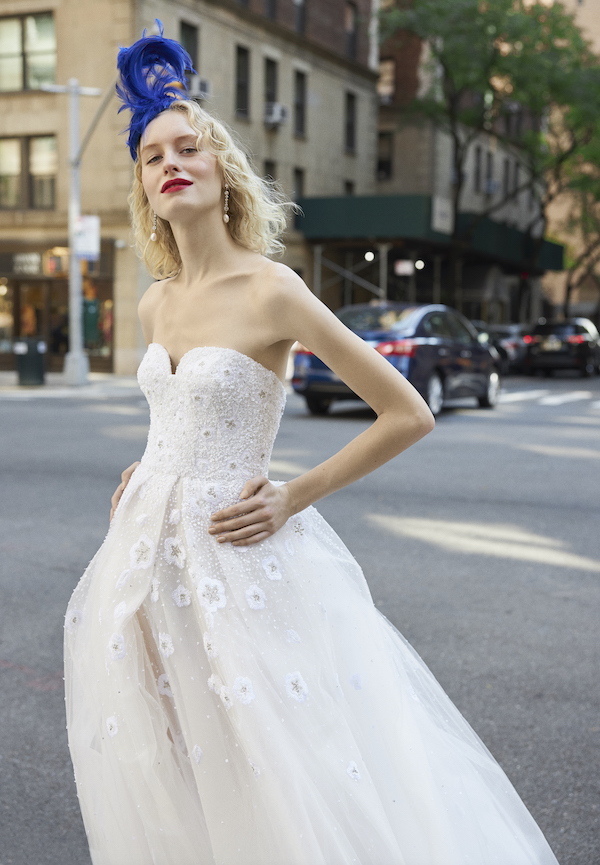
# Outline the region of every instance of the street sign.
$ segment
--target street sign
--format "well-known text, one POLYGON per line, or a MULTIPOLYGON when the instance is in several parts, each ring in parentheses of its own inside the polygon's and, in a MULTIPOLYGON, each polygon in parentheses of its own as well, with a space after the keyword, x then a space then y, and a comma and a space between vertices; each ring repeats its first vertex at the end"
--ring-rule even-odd
POLYGON ((100 217, 95 215, 82 215, 77 218, 75 237, 75 253, 78 258, 90 261, 97 261, 100 256, 100 217))

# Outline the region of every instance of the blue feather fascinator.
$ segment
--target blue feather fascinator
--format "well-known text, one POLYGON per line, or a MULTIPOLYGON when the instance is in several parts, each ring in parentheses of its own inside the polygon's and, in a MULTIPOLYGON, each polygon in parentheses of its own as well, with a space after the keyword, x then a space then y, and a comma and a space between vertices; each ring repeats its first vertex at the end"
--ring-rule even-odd
POLYGON ((120 79, 116 86, 117 95, 124 102, 119 111, 128 109, 132 112, 127 143, 134 162, 137 158, 137 146, 146 127, 155 117, 174 103, 187 95, 186 71, 196 74, 189 55, 178 42, 164 37, 164 28, 161 22, 156 19, 159 30, 159 35, 146 36, 145 29, 142 38, 127 48, 120 48, 117 63, 120 79))

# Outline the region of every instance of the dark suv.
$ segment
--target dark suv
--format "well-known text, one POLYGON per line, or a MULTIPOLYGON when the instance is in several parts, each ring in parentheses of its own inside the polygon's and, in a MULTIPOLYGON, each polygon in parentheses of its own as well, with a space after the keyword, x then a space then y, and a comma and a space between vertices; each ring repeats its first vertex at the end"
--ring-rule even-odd
MULTIPOLYGON (((445 399, 475 395, 481 407, 493 407, 496 403, 500 383, 499 366, 500 359, 494 348, 481 343, 476 330, 460 313, 444 305, 396 303, 378 301, 342 307, 336 314, 344 324, 385 357, 409 380, 427 401, 433 414, 439 414, 445 399)), ((299 346, 296 353, 292 383, 294 390, 305 397, 309 412, 316 414, 325 414, 334 400, 358 398, 343 381, 305 347, 299 346)))
POLYGON ((543 370, 548 376, 556 369, 574 369, 579 371, 582 376, 588 376, 600 371, 600 336, 596 327, 588 318, 570 318, 563 321, 541 322, 532 328, 523 338, 526 348, 526 353, 523 363, 523 370, 531 374, 538 370, 543 370))

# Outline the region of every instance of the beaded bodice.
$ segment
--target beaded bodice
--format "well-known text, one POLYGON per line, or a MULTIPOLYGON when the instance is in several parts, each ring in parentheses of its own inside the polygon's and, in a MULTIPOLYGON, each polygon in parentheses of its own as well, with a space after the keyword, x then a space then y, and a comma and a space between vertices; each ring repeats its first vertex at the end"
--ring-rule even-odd
POLYGON ((232 349, 219 347, 197 347, 186 353, 173 374, 169 355, 161 344, 151 343, 139 367, 138 380, 150 406, 150 427, 142 464, 153 471, 201 479, 209 501, 236 501, 245 481, 254 476, 267 474, 272 448, 285 404, 285 389, 276 374, 246 355, 232 349))

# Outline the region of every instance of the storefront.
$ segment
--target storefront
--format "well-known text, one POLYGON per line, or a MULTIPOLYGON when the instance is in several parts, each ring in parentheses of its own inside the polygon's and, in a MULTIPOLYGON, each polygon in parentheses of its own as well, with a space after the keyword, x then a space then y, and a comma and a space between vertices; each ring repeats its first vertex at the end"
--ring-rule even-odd
MULTIPOLYGON (((15 369, 13 343, 17 338, 36 337, 47 343, 46 368, 50 371, 62 371, 64 358, 69 346, 69 304, 68 275, 69 261, 68 248, 65 241, 48 246, 41 244, 1 241, 0 246, 0 370, 15 369)), ((112 372, 114 319, 113 284, 114 246, 112 240, 102 240, 99 261, 82 261, 84 346, 89 358, 91 371, 112 372)))

